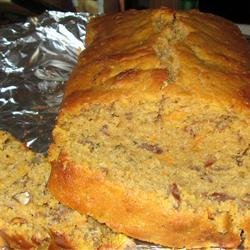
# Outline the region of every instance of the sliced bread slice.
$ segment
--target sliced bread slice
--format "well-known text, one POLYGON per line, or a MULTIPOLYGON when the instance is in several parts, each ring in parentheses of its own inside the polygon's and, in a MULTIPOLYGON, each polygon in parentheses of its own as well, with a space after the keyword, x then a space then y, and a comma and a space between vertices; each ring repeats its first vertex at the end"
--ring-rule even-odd
POLYGON ((47 182, 50 172, 50 165, 44 156, 40 154, 31 152, 12 136, 6 132, 0 131, 0 245, 1 249, 73 249, 77 250, 112 249, 126 249, 124 248, 133 242, 123 235, 114 233, 104 225, 99 223, 87 216, 81 215, 76 211, 63 205, 54 198, 47 189, 47 182))

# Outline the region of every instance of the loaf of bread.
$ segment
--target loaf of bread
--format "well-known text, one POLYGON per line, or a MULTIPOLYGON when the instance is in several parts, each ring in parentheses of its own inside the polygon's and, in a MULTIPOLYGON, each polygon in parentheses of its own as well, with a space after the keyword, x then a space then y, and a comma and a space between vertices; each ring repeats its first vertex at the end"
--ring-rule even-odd
POLYGON ((27 149, 19 142, 7 133, 0 131, 0 230, 0 249, 73 249, 77 250, 102 249, 125 249, 132 242, 127 237, 113 233, 109 229, 90 218, 60 204, 48 191, 46 185, 50 171, 50 165, 42 155, 31 152, 27 149))
POLYGON ((205 247, 209 246, 226 247, 250 247, 250 53, 249 45, 235 25, 222 18, 192 10, 187 12, 177 12, 167 9, 131 11, 96 18, 88 25, 87 42, 89 47, 79 56, 79 61, 66 87, 64 99, 53 134, 54 141, 50 149, 49 157, 53 165, 49 185, 52 192, 61 202, 106 224, 114 230, 142 240, 157 243, 171 247, 205 247))

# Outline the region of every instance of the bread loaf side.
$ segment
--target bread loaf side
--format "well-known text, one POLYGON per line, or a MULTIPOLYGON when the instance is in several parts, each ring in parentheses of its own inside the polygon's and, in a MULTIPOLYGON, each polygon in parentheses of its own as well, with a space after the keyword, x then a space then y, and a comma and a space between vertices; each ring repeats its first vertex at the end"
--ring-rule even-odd
POLYGON ((132 11, 97 18, 89 24, 87 36, 88 48, 79 56, 79 61, 66 87, 64 99, 53 134, 55 142, 51 145, 49 156, 53 166, 49 184, 51 191, 60 201, 82 213, 87 213, 117 231, 139 239, 156 243, 171 247, 199 247, 214 246, 235 248, 244 245, 249 247, 250 221, 250 92, 250 51, 249 46, 236 26, 225 19, 196 11, 178 12, 167 9, 132 11))

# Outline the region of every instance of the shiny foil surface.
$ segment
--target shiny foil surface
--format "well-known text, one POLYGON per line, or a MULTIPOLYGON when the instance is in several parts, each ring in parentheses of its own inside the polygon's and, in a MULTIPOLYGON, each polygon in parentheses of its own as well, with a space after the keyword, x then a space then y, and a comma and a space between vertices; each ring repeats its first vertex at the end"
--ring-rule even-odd
POLYGON ((77 61, 78 54, 85 48, 85 43, 86 25, 90 17, 89 13, 65 13, 53 11, 48 11, 40 16, 30 18, 24 23, 18 23, 1 27, 0 32, 0 129, 9 131, 23 142, 29 147, 36 151, 46 153, 48 146, 51 141, 51 133, 63 94, 63 87, 77 61))

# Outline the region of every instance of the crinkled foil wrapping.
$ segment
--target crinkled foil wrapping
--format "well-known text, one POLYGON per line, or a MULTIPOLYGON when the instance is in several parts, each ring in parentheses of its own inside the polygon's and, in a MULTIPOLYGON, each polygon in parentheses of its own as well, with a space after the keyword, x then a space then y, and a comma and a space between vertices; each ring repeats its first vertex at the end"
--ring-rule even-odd
MULTIPOLYGON (((19 23, 5 26, 0 29, 0 129, 5 130, 10 132, 22 141, 29 147, 38 152, 46 153, 51 140, 51 134, 63 95, 64 84, 67 80, 77 60, 79 54, 85 47, 86 24, 91 17, 88 13, 65 13, 54 11, 48 11, 40 16, 30 18, 24 23, 19 23)), ((146 244, 136 241, 137 249, 161 249, 161 247, 146 244)))
POLYGON ((25 23, 21 23, 5 26, 0 29, 0 129, 6 130, 10 132, 34 150, 40 152, 46 152, 51 139, 51 133, 55 119, 63 94, 63 86, 76 62, 79 54, 85 47, 84 43, 86 30, 86 24, 91 16, 87 13, 65 13, 53 11, 49 11, 40 16, 29 18, 25 23))

